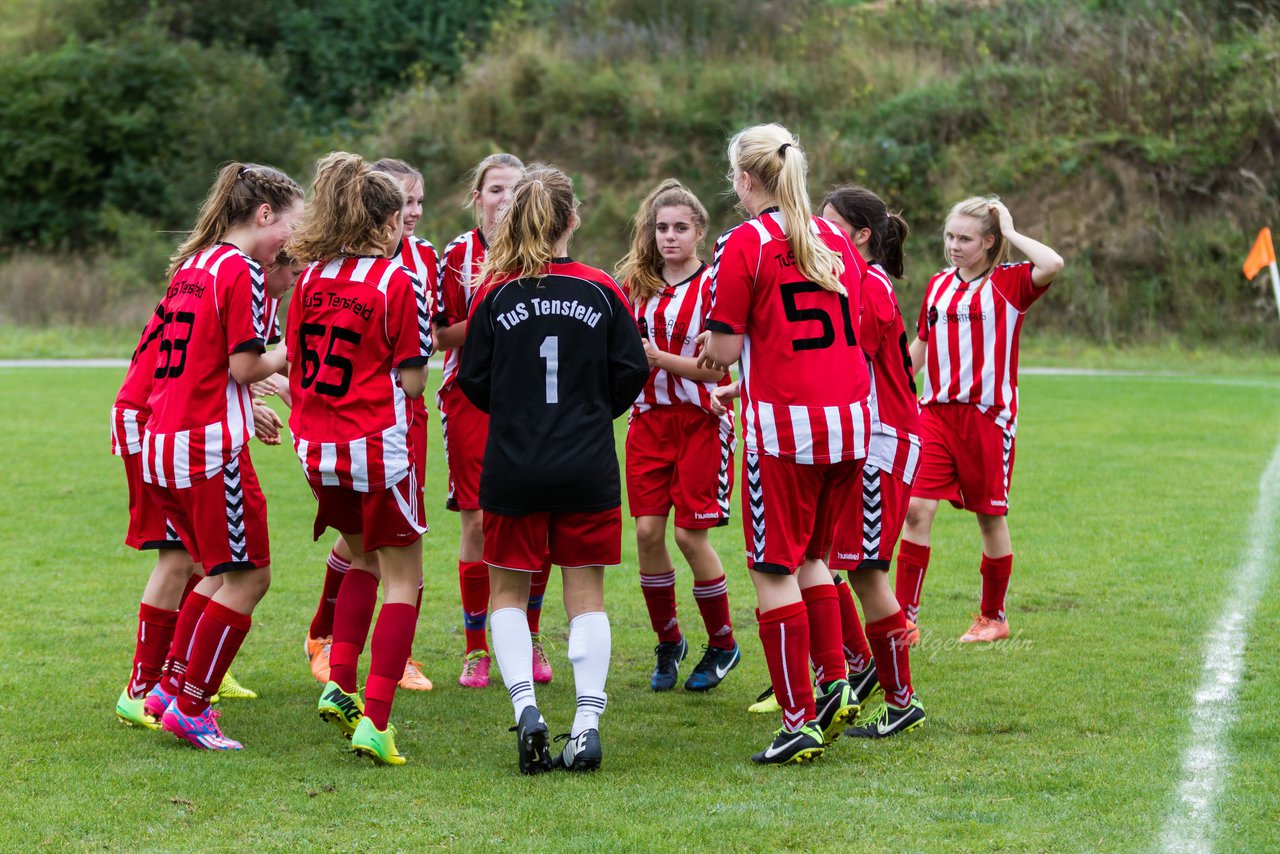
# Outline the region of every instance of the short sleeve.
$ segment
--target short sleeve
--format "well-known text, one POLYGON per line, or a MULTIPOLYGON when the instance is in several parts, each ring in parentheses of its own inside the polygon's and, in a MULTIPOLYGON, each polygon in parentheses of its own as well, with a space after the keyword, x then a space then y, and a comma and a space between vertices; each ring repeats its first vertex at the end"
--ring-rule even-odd
POLYGON ((437 277, 437 300, 433 320, 445 326, 450 326, 466 320, 466 300, 462 290, 462 281, 463 271, 449 260, 452 253, 446 252, 440 261, 437 277))
POLYGON ((611 413, 614 418, 629 410, 647 383, 650 373, 649 363, 642 344, 639 329, 632 314, 627 310, 631 305, 618 290, 610 296, 618 302, 611 314, 608 348, 610 399, 611 413))
POLYGON ((755 269, 759 246, 755 228, 738 226, 721 237, 717 244, 711 272, 711 305, 705 327, 712 331, 730 334, 745 334, 750 313, 755 269))
POLYGON ((393 363, 399 368, 417 367, 427 364, 432 351, 428 312, 429 307, 426 286, 418 277, 402 268, 398 270, 387 292, 387 331, 391 342, 393 363))
POLYGON ((1013 307, 1020 312, 1024 312, 1049 289, 1049 285, 1037 288, 1032 279, 1033 266, 1029 261, 1018 264, 1002 265, 992 273, 992 284, 1013 307))
POLYGON ((229 355, 242 352, 264 352, 270 330, 270 324, 264 274, 261 267, 254 261, 244 257, 243 263, 233 263, 234 259, 229 259, 219 268, 217 285, 223 285, 223 276, 231 277, 222 288, 225 298, 223 302, 224 308, 221 320, 224 328, 229 355))
POLYGON ((920 340, 925 342, 929 341, 930 328, 928 322, 929 301, 933 288, 933 281, 931 280, 927 286, 923 298, 917 325, 917 336, 920 340))
POLYGON ((892 328, 898 312, 897 305, 889 290, 876 275, 867 275, 864 280, 863 301, 861 320, 860 341, 865 352, 874 356, 884 339, 886 332, 892 328))
POLYGON ((494 345, 494 334, 489 292, 487 287, 478 293, 472 306, 457 379, 458 385, 468 399, 483 412, 490 412, 491 369, 494 345))

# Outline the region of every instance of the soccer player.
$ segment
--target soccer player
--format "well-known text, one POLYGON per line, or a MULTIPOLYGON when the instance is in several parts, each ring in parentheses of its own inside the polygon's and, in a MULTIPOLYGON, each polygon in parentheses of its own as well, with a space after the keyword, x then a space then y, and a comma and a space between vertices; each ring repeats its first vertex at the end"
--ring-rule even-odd
POLYGON ((1018 341, 1026 311, 1049 287, 1065 263, 1053 249, 1016 231, 1007 207, 994 196, 968 198, 952 207, 945 224, 944 245, 950 266, 933 276, 927 286, 910 355, 915 371, 922 371, 921 424, 924 442, 919 472, 914 484, 897 564, 896 593, 910 620, 917 621, 923 582, 929 559, 931 528, 940 499, 976 514, 983 541, 981 611, 960 642, 990 642, 1010 636, 1004 605, 1014 558, 1007 523, 1009 488, 1014 461, 1017 408, 1018 341), (1012 245, 1029 260, 1018 264, 1005 263, 1012 245))
MULTIPOLYGON (((465 638, 464 662, 458 681, 462 687, 480 688, 489 685, 491 660, 485 631, 489 605, 489 571, 482 558, 484 538, 479 487, 489 416, 474 406, 461 391, 456 382, 468 326, 468 315, 480 282, 478 274, 494 235, 501 210, 510 200, 512 189, 523 173, 523 163, 512 154, 496 153, 483 158, 473 172, 469 202, 479 227, 455 237, 445 249, 439 269, 440 299, 433 321, 437 346, 445 351, 443 375, 437 398, 449 474, 447 509, 460 513, 461 533, 458 565, 465 638)), ((533 653, 533 680, 540 684, 549 683, 554 676, 540 636, 540 614, 550 571, 549 559, 533 577, 527 609, 533 653)))
POLYGON ((406 760, 396 747, 389 714, 415 635, 422 574, 422 492, 414 461, 411 399, 422 395, 431 348, 429 323, 430 297, 424 284, 391 257, 400 239, 404 193, 396 179, 371 167, 357 155, 334 151, 318 163, 308 211, 289 245, 290 255, 310 265, 300 278, 287 320, 292 408, 289 421, 295 447, 318 503, 313 533, 316 540, 329 527, 335 528, 368 571, 349 571, 340 588, 335 609, 330 676, 318 703, 319 713, 352 739, 352 749, 380 764, 403 765, 406 760), (363 707, 359 699, 356 667, 381 580, 385 598, 373 631, 372 654, 363 707))
POLYGON ((651 686, 656 692, 673 689, 689 647, 677 619, 675 571, 666 543, 667 516, 675 508, 675 541, 694 575, 694 593, 708 636, 703 657, 684 684, 688 691, 705 691, 717 686, 741 658, 730 618, 725 574, 719 557, 709 543, 708 529, 728 524, 734 437, 731 411, 718 416, 709 411, 712 391, 729 382, 726 372, 698 367, 695 350, 710 307, 710 274, 696 253, 707 229, 707 211, 694 194, 677 181, 668 178, 646 197, 635 217, 632 246, 617 271, 630 297, 650 366, 649 380, 632 408, 626 443, 626 472, 629 509, 635 519, 641 588, 658 642, 651 686))
POLYGON ((629 409, 649 377, 648 363, 626 297, 611 276, 567 258, 567 245, 579 221, 572 183, 558 168, 535 166, 516 183, 509 206, 498 223, 482 272, 482 293, 474 303, 457 381, 473 405, 491 416, 479 492, 484 528, 484 559, 490 568, 492 640, 500 671, 514 707, 520 771, 531 774, 551 769, 547 725, 536 704, 532 668, 532 643, 525 611, 532 579, 547 555, 563 569, 564 600, 569 621, 568 655, 574 671, 577 707, 572 729, 553 767, 582 771, 598 769, 603 756, 597 723, 606 706, 605 686, 611 653, 610 624, 604 609, 604 567, 621 561, 621 496, 611 421, 629 409))
MULTIPOLYGON (((412 272, 426 288, 433 305, 438 301, 437 273, 438 257, 435 248, 429 241, 414 235, 414 228, 422 216, 423 180, 420 172, 402 160, 384 157, 373 164, 375 170, 391 175, 399 182, 406 197, 401 217, 402 229, 392 257, 412 272)), ((329 682, 333 619, 338 592, 343 580, 352 567, 353 554, 339 534, 328 558, 321 596, 306 639, 305 649, 313 675, 322 684, 329 682)), ((425 463, 427 444, 427 413, 424 398, 413 399, 414 462, 419 484, 425 483, 425 463)), ((422 665, 409 656, 399 687, 410 690, 432 690, 432 683, 422 672, 422 665)), ((356 571, 367 572, 367 567, 357 564, 356 571)))
POLYGON ((865 635, 847 585, 839 584, 845 653, 856 701, 862 707, 877 689, 883 688, 887 702, 872 721, 845 731, 846 735, 875 738, 899 734, 923 725, 926 714, 912 687, 908 651, 914 626, 907 622, 887 578, 890 561, 904 520, 920 455, 917 399, 903 318, 890 278, 903 276, 903 244, 908 231, 907 223, 871 191, 857 186, 837 188, 824 199, 823 215, 848 236, 855 249, 872 263, 864 280, 860 342, 869 359, 872 377, 873 423, 867 460, 863 468, 861 512, 862 559, 848 580, 861 603, 867 620, 865 635))
POLYGON ((201 749, 236 750, 242 745, 223 735, 208 704, 251 626, 251 614, 270 584, 270 562, 265 503, 246 445, 254 427, 250 384, 269 377, 283 366, 284 350, 264 351, 275 330, 275 299, 281 294, 268 291, 262 265, 275 261, 302 209, 302 190, 288 176, 266 165, 231 163, 223 167, 200 212, 196 226, 171 259, 169 287, 157 310, 161 317, 141 455, 142 475, 149 493, 171 524, 192 560, 202 565, 207 576, 187 598, 179 615, 175 635, 194 625, 186 650, 171 643, 172 672, 180 677, 175 698, 161 681, 146 698, 148 711, 155 700, 169 700, 160 720, 163 729, 201 749))
POLYGON ((724 369, 740 359, 744 452, 742 495, 749 565, 758 600, 759 632, 783 720, 773 742, 752 759, 761 764, 784 764, 817 758, 856 710, 842 649, 839 605, 830 572, 821 558, 831 551, 833 569, 856 569, 862 537, 850 523, 861 493, 859 482, 870 430, 869 377, 857 333, 864 262, 834 225, 811 215, 806 188, 807 159, 795 138, 783 126, 773 124, 750 127, 731 138, 729 150, 733 188, 751 218, 720 236, 713 265, 713 300, 701 366, 724 369), (807 679, 810 658, 818 675, 818 697, 807 679), (836 520, 829 531, 821 524, 824 519, 836 520))

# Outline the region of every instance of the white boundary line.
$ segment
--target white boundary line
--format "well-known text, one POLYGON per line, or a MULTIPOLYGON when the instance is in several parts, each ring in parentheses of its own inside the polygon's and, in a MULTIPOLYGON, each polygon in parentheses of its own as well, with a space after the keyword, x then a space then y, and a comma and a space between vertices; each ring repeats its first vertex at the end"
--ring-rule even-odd
POLYGON ((1229 746, 1226 739, 1238 713, 1237 700, 1250 624, 1257 603, 1263 596, 1272 567, 1276 535, 1276 518, 1280 508, 1280 440, 1261 478, 1258 500, 1247 529, 1251 537, 1244 560, 1235 573, 1225 607, 1205 637, 1202 679, 1194 697, 1189 738, 1183 757, 1177 801, 1166 823, 1160 850, 1171 852, 1200 852, 1213 850, 1215 797, 1226 783, 1229 746))

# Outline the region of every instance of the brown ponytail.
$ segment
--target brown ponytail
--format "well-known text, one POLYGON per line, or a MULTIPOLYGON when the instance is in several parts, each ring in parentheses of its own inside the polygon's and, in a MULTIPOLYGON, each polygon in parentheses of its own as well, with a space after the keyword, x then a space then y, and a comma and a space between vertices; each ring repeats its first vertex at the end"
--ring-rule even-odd
POLYGON ((397 180, 387 173, 375 170, 359 156, 345 152, 331 152, 316 165, 311 197, 300 224, 285 248, 289 255, 302 262, 330 259, 342 254, 359 255, 383 255, 395 242, 399 232, 391 217, 404 207, 404 193, 397 180))
POLYGON ((275 212, 284 211, 303 195, 301 187, 286 174, 270 166, 232 162, 223 166, 201 207, 195 226, 171 257, 167 276, 172 277, 185 261, 197 252, 223 239, 231 229, 248 221, 262 204, 267 204, 275 212))
POLYGON ((872 233, 867 248, 868 261, 881 265, 893 278, 901 278, 904 271, 904 244, 909 231, 908 225, 899 213, 889 211, 884 201, 872 191, 860 186, 843 186, 828 192, 822 207, 830 206, 856 230, 867 228, 872 233))
POLYGON ((516 273, 529 277, 541 276, 554 257, 555 245, 572 226, 577 204, 571 179, 555 166, 533 164, 513 189, 512 200, 497 226, 494 237, 481 270, 481 278, 516 273))
POLYGON ((643 200, 633 222, 633 236, 629 253, 620 261, 616 269, 617 278, 625 284, 632 299, 643 302, 662 290, 666 284, 661 275, 664 264, 656 243, 656 218, 659 210, 666 207, 688 207, 694 226, 705 235, 708 223, 707 211, 698 198, 686 187, 675 179, 666 179, 643 200))
POLYGON ((826 290, 846 294, 845 289, 839 278, 843 271, 843 261, 840 255, 817 237, 806 188, 807 160, 796 138, 783 126, 776 124, 754 126, 741 131, 730 140, 729 158, 734 171, 750 174, 766 193, 776 199, 782 215, 783 227, 798 269, 803 276, 826 290))

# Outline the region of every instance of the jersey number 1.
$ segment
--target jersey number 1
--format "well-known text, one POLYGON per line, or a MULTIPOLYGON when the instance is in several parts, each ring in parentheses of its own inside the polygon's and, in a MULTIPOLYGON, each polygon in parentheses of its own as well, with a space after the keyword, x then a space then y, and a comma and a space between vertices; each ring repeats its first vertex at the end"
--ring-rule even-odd
POLYGON ((546 361, 545 378, 545 390, 546 404, 558 404, 558 336, 548 336, 542 343, 539 350, 539 355, 546 361))

